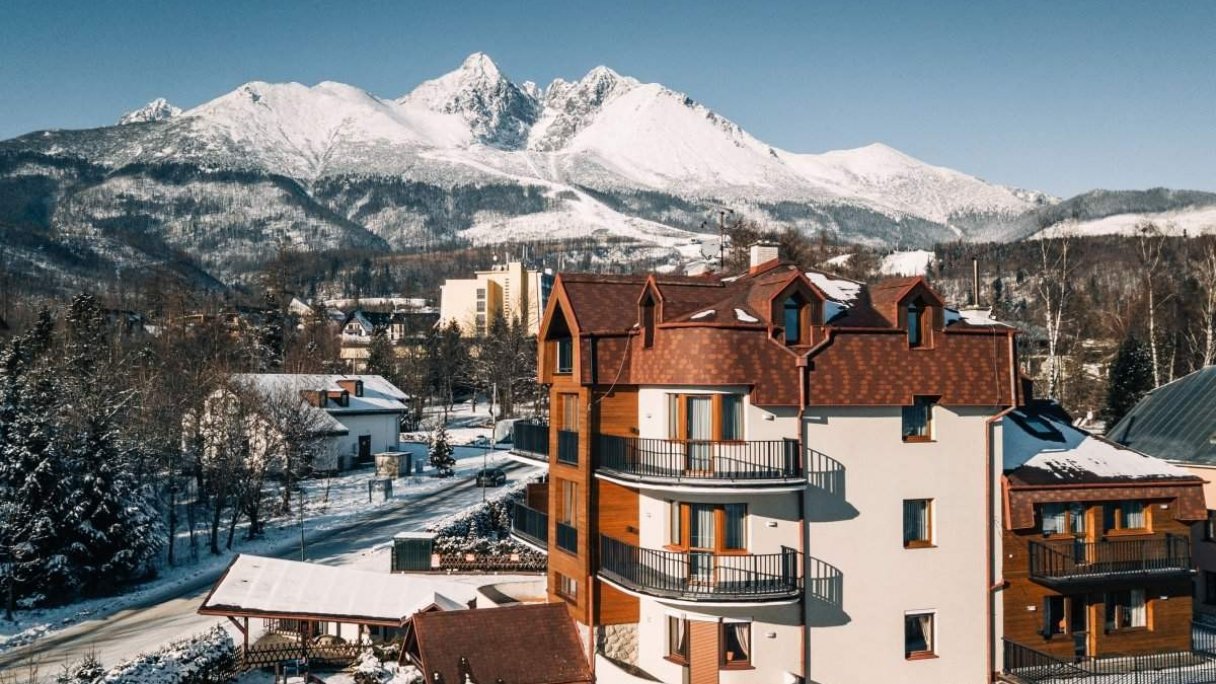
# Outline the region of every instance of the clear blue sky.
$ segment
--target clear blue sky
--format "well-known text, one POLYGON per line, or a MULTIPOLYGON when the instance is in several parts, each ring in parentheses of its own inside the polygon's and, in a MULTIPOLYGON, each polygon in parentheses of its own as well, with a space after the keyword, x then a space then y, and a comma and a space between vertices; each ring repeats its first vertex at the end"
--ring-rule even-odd
POLYGON ((1181 187, 1216 191, 1216 2, 843 2, 838 3, 658 2, 357 2, 99 1, 76 2, 6 0, 0 8, 0 139, 39 129, 101 126, 158 95, 189 108, 250 80, 351 83, 383 96, 399 96, 421 81, 452 69, 470 52, 485 51, 514 79, 546 83, 555 77, 577 78, 597 64, 686 92, 772 145, 804 153, 884 142, 922 159, 1000 182, 1067 195, 1093 188, 1181 187))

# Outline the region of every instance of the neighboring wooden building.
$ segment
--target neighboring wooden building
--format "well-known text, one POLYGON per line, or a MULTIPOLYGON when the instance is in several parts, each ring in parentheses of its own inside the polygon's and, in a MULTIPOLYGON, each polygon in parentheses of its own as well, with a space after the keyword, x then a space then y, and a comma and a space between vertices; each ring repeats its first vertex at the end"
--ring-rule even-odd
POLYGON ((1069 419, 1055 404, 1038 402, 1007 414, 1003 430, 1004 479, 1003 628, 1005 640, 1064 661, 1117 656, 1190 652, 1192 635, 1192 586, 1191 531, 1205 516, 1202 481, 1181 468, 1074 428, 1069 419))

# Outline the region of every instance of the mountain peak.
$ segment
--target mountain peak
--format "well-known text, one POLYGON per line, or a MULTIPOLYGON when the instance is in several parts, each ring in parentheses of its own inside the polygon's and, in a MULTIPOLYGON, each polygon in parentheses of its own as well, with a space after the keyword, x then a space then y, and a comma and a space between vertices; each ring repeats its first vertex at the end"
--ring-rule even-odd
POLYGON ((460 72, 473 73, 479 74, 491 79, 496 80, 502 78, 502 74, 492 59, 486 54, 482 52, 474 52, 467 57, 462 63, 459 69, 460 72))
POLYGON ((441 113, 460 115, 467 121, 476 139, 485 144, 506 149, 518 148, 526 140, 528 130, 536 120, 539 110, 539 104, 534 92, 516 85, 507 78, 487 55, 477 52, 465 59, 461 67, 438 78, 426 81, 398 101, 402 104, 416 104, 441 113))
POLYGON ((169 103, 164 97, 153 100, 139 109, 126 113, 119 118, 118 125, 168 120, 182 113, 181 109, 169 103))

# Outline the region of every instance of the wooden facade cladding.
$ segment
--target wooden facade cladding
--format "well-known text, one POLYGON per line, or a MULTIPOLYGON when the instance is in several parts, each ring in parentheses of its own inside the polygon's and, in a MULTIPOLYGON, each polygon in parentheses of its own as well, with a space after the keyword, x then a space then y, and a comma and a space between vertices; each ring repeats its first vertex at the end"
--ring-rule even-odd
MULTIPOLYGON (((1031 543, 1046 540, 1036 523, 1032 527, 1003 530, 1003 578, 1004 637, 1009 640, 1065 660, 1073 659, 1079 646, 1074 639, 1075 611, 1081 610, 1085 633, 1081 639, 1088 655, 1099 657, 1126 656, 1189 650, 1191 645, 1192 581, 1184 578, 1120 577, 1100 578, 1057 590, 1031 578, 1031 543), (1146 609, 1146 626, 1107 630, 1105 597, 1108 592, 1122 592, 1130 589, 1144 590, 1146 609), (1067 625, 1062 633, 1047 635, 1046 601, 1050 597, 1067 597, 1067 625)), ((1190 538, 1191 524, 1178 518, 1179 504, 1177 499, 1152 499, 1148 496, 1155 488, 1130 486, 1111 491, 1118 494, 1107 499, 1127 498, 1144 501, 1149 528, 1142 534, 1127 532, 1106 533, 1101 530, 1102 518, 1099 502, 1092 500, 1085 517, 1086 538, 1093 541, 1105 538, 1121 540, 1159 540, 1169 536, 1190 538)), ((1068 488, 1059 488, 1052 490, 1040 490, 1045 501, 1062 502, 1071 501, 1068 488)), ((1054 534, 1049 537, 1053 542, 1072 538, 1067 535, 1054 534)))

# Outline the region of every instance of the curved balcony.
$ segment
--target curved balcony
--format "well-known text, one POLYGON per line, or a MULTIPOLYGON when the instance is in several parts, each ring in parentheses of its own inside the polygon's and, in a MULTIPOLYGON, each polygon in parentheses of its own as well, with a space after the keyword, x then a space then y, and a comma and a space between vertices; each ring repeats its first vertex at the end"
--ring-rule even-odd
POLYGON ((746 441, 671 440, 603 435, 596 435, 597 471, 609 477, 637 483, 707 487, 800 488, 807 484, 796 440, 746 441))
POLYGON ((785 547, 777 554, 723 554, 645 549, 611 537, 601 536, 599 576, 626 589, 655 597, 698 602, 737 602, 741 603, 784 602, 798 599, 801 593, 800 567, 797 550, 785 547))

